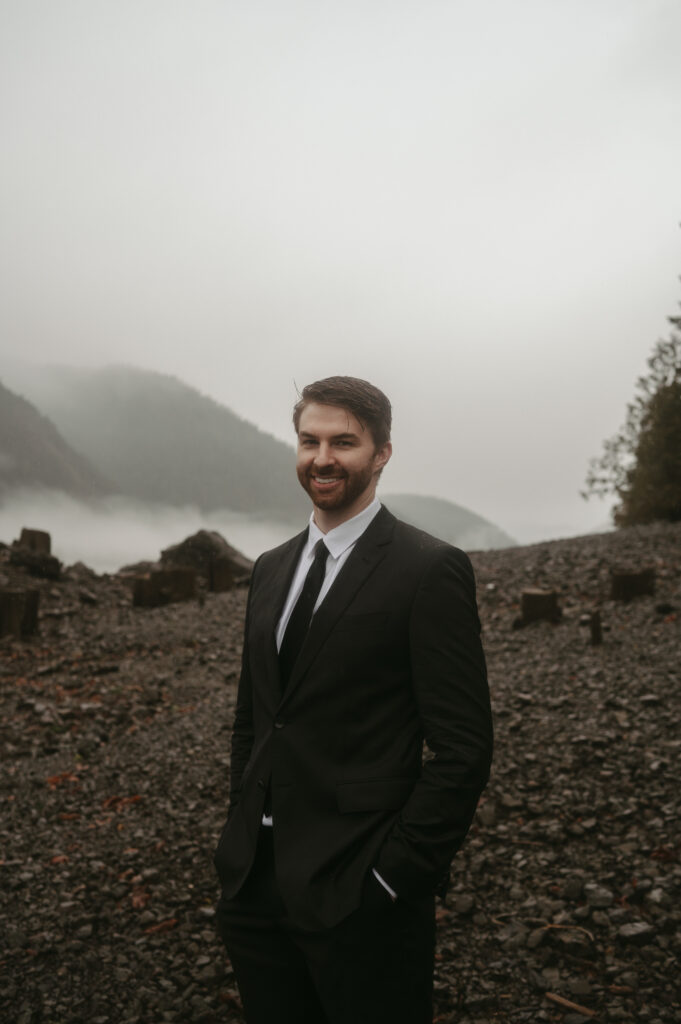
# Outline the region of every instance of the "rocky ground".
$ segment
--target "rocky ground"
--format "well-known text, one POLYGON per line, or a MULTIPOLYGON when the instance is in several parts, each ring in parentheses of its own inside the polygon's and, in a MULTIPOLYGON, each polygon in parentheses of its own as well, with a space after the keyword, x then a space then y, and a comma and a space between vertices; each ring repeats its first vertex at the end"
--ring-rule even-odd
MULTIPOLYGON (((474 555, 496 722, 496 764, 470 836, 453 864, 451 893, 439 912, 435 1018, 438 1022, 645 1021, 651 1024, 681 1021, 681 529, 681 523, 474 555), (657 567, 657 594, 622 604, 609 600, 609 569, 619 563, 657 567), (558 589, 563 619, 513 630, 520 593, 527 585, 558 589), (604 628, 602 645, 592 646, 582 616, 599 607, 604 628)), ((32 641, 0 640, 0 1021, 15 1024, 225 1024, 242 1020, 233 974, 213 931, 216 886, 210 857, 226 810, 228 756, 245 599, 242 589, 160 609, 133 609, 126 583, 75 567, 58 582, 42 582, 40 632, 32 641)))

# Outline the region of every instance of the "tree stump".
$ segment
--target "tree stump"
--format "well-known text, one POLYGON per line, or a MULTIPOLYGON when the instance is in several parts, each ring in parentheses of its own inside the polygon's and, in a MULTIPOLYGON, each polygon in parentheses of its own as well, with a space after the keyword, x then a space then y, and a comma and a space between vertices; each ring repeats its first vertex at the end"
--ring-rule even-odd
POLYGON ((590 640, 592 645, 600 645, 602 642, 602 628, 600 611, 596 610, 591 613, 589 618, 590 634, 590 640))
POLYGON ((35 589, 24 590, 16 588, 0 589, 0 636, 10 635, 19 638, 28 637, 36 632, 38 623, 39 591, 35 589))
POLYGON ((617 568, 611 569, 611 596, 612 600, 628 601, 636 597, 654 595, 655 591, 656 576, 655 567, 647 567, 640 570, 617 568))
POLYGON ((195 598, 197 593, 197 574, 193 569, 183 568, 161 569, 153 571, 148 575, 135 577, 133 583, 133 605, 140 607, 156 607, 171 603, 195 598))
POLYGON ((14 542, 10 551, 9 564, 25 570, 31 575, 44 579, 59 580, 61 575, 62 564, 55 556, 42 552, 34 551, 27 547, 23 546, 18 542, 14 542))
POLYGON ((546 620, 554 623, 559 621, 562 615, 562 611, 558 605, 558 597, 557 592, 535 588, 523 590, 521 597, 521 613, 519 625, 523 626, 537 620, 546 620))
POLYGON ((51 537, 48 532, 40 530, 25 528, 22 529, 19 541, 19 545, 37 554, 51 555, 51 537))
POLYGON ((208 589, 213 592, 223 592, 231 590, 234 586, 234 576, 230 563, 225 559, 212 559, 209 564, 208 579, 208 589))

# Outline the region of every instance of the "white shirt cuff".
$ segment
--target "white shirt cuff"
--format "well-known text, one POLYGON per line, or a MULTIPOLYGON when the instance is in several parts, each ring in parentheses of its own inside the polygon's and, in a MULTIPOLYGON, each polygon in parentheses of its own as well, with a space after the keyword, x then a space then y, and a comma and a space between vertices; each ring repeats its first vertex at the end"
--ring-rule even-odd
POLYGON ((372 870, 374 876, 384 889, 388 892, 394 902, 397 898, 397 894, 392 888, 381 876, 374 867, 372 870))

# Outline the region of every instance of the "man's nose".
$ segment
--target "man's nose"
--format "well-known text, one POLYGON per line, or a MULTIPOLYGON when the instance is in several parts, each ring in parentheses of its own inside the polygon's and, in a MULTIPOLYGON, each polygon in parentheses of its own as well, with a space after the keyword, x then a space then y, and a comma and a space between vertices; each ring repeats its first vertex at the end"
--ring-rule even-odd
POLYGON ((316 452, 315 461, 316 465, 320 467, 330 465, 333 461, 333 452, 331 446, 327 443, 321 442, 316 452))

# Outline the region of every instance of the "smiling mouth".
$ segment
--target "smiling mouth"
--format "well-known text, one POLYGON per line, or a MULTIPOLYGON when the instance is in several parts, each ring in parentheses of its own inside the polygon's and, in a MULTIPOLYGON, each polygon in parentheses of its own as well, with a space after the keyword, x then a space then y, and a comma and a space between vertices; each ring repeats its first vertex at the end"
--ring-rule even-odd
POLYGON ((312 479, 314 483, 318 486, 325 486, 332 485, 339 482, 343 478, 339 477, 320 476, 312 475, 312 479))

